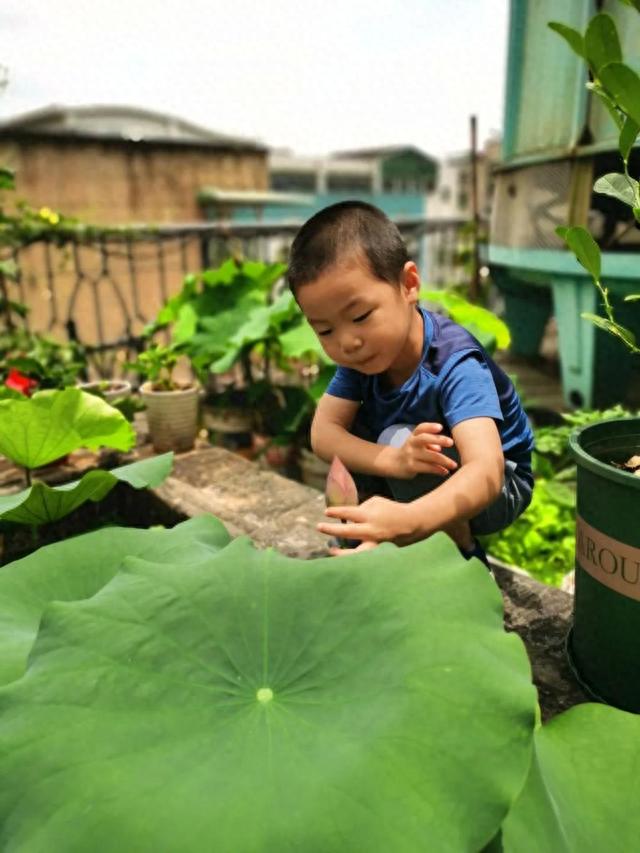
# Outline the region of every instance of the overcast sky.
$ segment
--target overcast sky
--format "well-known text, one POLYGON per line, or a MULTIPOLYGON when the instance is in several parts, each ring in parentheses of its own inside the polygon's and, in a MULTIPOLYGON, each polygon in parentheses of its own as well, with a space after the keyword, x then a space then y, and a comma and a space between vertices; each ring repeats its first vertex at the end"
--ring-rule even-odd
POLYGON ((468 146, 468 116, 477 113, 481 139, 502 127, 508 0, 226 0, 0 0, 0 22, 3 51, 0 62, 8 68, 9 84, 0 99, 1 118, 50 104, 114 103, 140 106, 178 115, 218 131, 257 139, 273 147, 286 147, 303 154, 386 144, 413 144, 436 156, 468 146))

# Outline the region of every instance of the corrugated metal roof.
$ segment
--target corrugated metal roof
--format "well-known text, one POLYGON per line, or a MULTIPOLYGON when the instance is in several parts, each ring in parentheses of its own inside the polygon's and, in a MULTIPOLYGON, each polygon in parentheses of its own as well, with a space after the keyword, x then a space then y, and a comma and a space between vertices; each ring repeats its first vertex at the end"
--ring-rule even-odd
POLYGON ((36 135, 63 136, 83 138, 114 139, 133 142, 167 142, 222 147, 229 147, 265 151, 267 147, 254 140, 222 134, 175 116, 142 108, 122 105, 95 105, 75 106, 51 105, 46 107, 0 121, 0 134, 15 132, 36 135))

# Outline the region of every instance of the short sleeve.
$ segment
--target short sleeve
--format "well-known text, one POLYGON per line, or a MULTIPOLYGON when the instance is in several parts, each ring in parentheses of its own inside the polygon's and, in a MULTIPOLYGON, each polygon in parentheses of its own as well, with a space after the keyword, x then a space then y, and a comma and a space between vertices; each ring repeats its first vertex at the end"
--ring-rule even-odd
POLYGON ((336 371, 326 390, 326 394, 349 400, 360 402, 362 399, 362 377, 357 371, 340 366, 336 370, 336 371))
POLYGON ((444 376, 440 390, 440 400, 446 422, 450 428, 465 420, 478 417, 489 417, 502 422, 503 417, 495 384, 488 365, 474 354, 470 354, 458 362, 444 376))

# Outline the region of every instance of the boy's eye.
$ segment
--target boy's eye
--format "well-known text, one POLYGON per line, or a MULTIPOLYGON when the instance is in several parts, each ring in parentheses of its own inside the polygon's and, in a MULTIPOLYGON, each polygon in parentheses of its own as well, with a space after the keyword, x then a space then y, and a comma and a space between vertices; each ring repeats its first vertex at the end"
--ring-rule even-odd
POLYGON ((363 314, 353 318, 353 322, 358 323, 363 322, 371 313, 371 309, 363 314))
POLYGON ((326 336, 330 334, 331 330, 329 329, 327 330, 321 330, 323 331, 316 330, 316 332, 319 337, 322 336, 326 336))

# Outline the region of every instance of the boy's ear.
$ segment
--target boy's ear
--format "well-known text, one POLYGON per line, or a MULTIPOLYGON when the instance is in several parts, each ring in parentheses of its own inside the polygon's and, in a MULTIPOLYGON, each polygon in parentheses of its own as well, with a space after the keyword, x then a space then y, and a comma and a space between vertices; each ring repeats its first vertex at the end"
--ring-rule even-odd
POLYGON ((402 287, 405 294, 411 303, 418 303, 420 287, 420 279, 418 269, 414 261, 407 261, 403 268, 401 280, 402 287))

